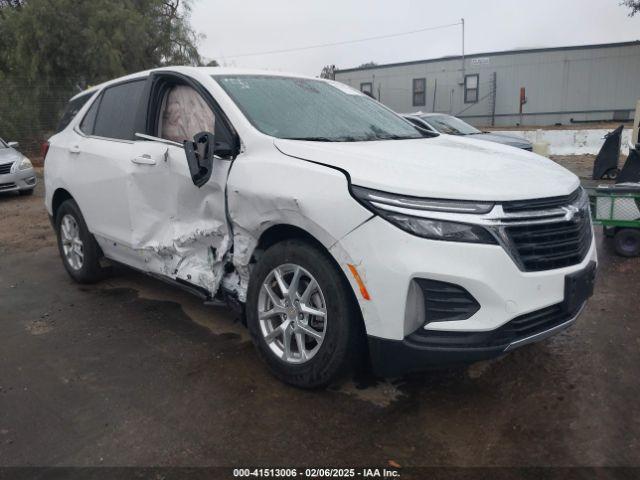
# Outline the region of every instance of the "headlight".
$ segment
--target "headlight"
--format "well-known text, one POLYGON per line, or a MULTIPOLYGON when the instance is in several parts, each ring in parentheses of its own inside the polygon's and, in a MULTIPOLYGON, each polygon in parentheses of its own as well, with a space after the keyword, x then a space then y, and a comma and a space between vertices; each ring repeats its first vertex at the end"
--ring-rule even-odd
POLYGON ((438 240, 492 244, 497 244, 496 240, 487 230, 482 227, 468 224, 415 217, 402 214, 386 212, 379 212, 381 217, 389 221, 395 225, 408 232, 421 237, 438 240))
POLYGON ((482 214, 490 212, 495 204, 488 202, 482 202, 434 199, 412 197, 387 193, 361 187, 353 186, 352 191, 357 198, 369 204, 374 205, 397 207, 420 210, 457 213, 482 214))
POLYGON ((27 157, 23 157, 18 166, 18 170, 24 170, 32 168, 32 164, 28 158, 27 157))
POLYGON ((463 213, 486 213, 493 208, 493 204, 484 202, 450 201, 446 200, 424 199, 400 196, 357 187, 352 187, 353 194, 372 211, 403 230, 414 235, 430 239, 449 241, 491 244, 497 244, 495 237, 487 230, 481 226, 420 217, 392 211, 393 207, 423 211, 428 210, 440 212, 463 213))

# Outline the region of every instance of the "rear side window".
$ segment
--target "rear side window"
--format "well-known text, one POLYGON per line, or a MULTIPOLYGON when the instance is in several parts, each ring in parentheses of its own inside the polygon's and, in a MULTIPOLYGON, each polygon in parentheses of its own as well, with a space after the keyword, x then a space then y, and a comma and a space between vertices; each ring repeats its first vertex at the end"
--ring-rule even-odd
POLYGON ((95 92, 89 92, 71 100, 67 105, 66 109, 57 126, 56 132, 59 132, 65 129, 77 114, 79 111, 92 96, 95 92))
POLYGON ((95 123, 98 107, 100 103, 101 98, 97 98, 93 103, 85 115, 79 127, 82 132, 89 135, 93 135, 95 123))
POLYGON ((97 113, 93 130, 94 135, 115 139, 134 140, 136 117, 135 113, 139 104, 144 88, 146 79, 129 82, 107 88, 103 93, 97 109, 97 113))

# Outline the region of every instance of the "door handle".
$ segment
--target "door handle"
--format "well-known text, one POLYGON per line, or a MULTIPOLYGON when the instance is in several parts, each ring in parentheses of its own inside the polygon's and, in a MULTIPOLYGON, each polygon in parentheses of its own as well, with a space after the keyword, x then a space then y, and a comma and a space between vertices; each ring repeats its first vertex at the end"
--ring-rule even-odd
POLYGON ((74 145, 70 147, 69 152, 72 154, 78 154, 80 153, 80 149, 79 145, 74 145))
POLYGON ((151 156, 145 154, 145 155, 134 157, 131 161, 136 164, 145 165, 155 165, 156 161, 150 157, 151 156))

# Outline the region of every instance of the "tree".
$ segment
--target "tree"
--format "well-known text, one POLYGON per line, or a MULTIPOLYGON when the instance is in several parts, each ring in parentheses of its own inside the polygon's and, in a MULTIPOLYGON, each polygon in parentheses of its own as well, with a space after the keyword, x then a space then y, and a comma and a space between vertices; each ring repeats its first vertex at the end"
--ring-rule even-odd
POLYGON ((335 74, 336 66, 334 65, 326 65, 322 70, 320 77, 321 78, 333 80, 335 79, 335 74))
POLYGON ((370 61, 371 62, 364 63, 358 66, 360 67, 357 68, 365 68, 374 67, 378 65, 376 62, 370 61))
POLYGON ((640 13, 640 0, 624 0, 621 4, 631 9, 629 16, 633 16, 637 13, 640 13))
POLYGON ((199 38, 189 24, 190 4, 184 0, 55 0, 0 0, 0 84, 0 137, 18 140, 24 143, 45 136, 55 125, 68 98, 82 89, 125 74, 169 64, 198 65, 202 63, 197 47, 199 38))

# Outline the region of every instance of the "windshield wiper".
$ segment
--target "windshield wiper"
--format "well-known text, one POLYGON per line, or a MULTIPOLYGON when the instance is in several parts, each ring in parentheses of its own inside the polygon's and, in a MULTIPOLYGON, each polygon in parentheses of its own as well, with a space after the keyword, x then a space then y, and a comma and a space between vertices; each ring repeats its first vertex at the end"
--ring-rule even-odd
POLYGON ((377 136, 373 138, 376 140, 399 140, 414 139, 425 138, 423 137, 419 137, 403 135, 386 135, 382 136, 377 136))
POLYGON ((330 139, 332 138, 317 136, 319 137, 286 137, 283 139, 292 140, 310 141, 325 142, 333 142, 337 140, 333 139, 330 139))
POLYGON ((309 136, 311 137, 286 137, 283 139, 292 140, 308 141, 327 142, 352 142, 359 141, 355 137, 347 136, 331 138, 319 136, 315 137, 309 136))

